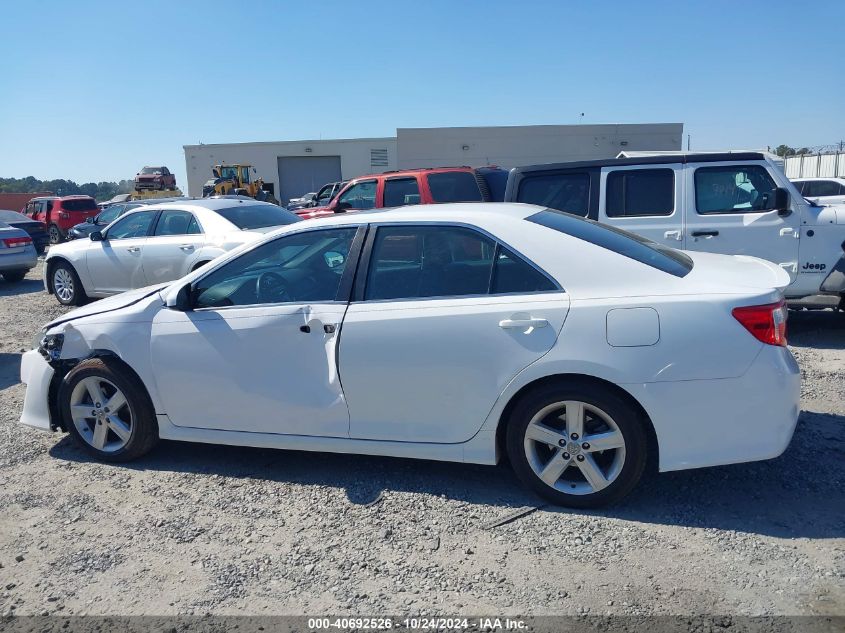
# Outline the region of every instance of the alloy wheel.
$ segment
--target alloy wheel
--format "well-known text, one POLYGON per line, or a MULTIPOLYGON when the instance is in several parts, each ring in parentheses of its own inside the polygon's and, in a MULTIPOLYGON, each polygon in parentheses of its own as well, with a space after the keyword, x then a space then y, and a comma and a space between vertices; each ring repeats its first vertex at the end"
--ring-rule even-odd
POLYGON ((71 302, 74 296, 75 289, 75 285, 72 273, 64 267, 60 267, 55 270, 53 277, 53 290, 57 296, 61 301, 66 303, 71 302))
POLYGON ((537 477, 547 485, 563 493, 577 495, 588 495, 604 489, 617 479, 625 463, 625 439, 619 427, 611 416, 597 407, 584 402, 570 400, 550 404, 536 413, 527 425, 524 438, 524 450, 529 465, 537 477))
POLYGON ((61 242, 61 234, 59 230, 56 226, 50 226, 48 232, 50 244, 57 244, 61 242))
POLYGON ((75 427, 82 439, 95 449, 106 452, 115 452, 123 448, 130 440, 133 428, 133 412, 123 392, 111 382, 101 377, 90 376, 80 381, 73 389, 70 399, 70 413, 75 427))

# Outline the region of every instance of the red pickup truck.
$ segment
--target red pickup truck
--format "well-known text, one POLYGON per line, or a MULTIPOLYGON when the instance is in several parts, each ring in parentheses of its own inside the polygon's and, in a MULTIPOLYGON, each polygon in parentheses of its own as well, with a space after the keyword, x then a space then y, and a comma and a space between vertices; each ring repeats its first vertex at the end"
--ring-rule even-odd
POLYGON ((355 178, 339 191, 327 206, 298 209, 294 211, 301 217, 307 219, 327 216, 336 213, 415 204, 430 204, 452 202, 485 202, 501 200, 492 190, 498 190, 494 183, 506 181, 508 172, 494 167, 479 168, 465 167, 441 167, 388 172, 355 178))
POLYGON ((144 166, 141 171, 136 174, 134 181, 134 186, 136 191, 141 191, 145 189, 162 190, 176 190, 176 181, 175 177, 166 166, 144 166))
POLYGON ((74 195, 61 197, 55 196, 34 198, 28 202, 21 212, 34 220, 44 223, 47 227, 50 244, 56 244, 61 242, 66 238, 68 230, 77 224, 84 222, 90 217, 95 216, 100 211, 94 198, 84 195, 74 195))

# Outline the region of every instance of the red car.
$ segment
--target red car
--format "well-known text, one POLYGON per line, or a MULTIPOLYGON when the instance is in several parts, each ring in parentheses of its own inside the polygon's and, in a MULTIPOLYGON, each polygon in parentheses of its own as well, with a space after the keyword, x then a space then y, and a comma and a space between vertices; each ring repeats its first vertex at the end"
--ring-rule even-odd
POLYGON ((416 204, 429 204, 453 202, 483 202, 495 201, 487 179, 499 175, 508 176, 506 171, 492 167, 477 169, 470 167, 442 167, 394 171, 364 176, 351 180, 331 201, 327 206, 298 209, 293 212, 306 219, 325 216, 335 213, 416 204))
POLYGON ((50 245, 62 242, 66 237, 69 229, 95 215, 100 211, 93 197, 82 195, 60 197, 56 196, 34 198, 28 202, 21 212, 34 220, 44 223, 47 227, 50 245))
POLYGON ((162 190, 176 190, 176 181, 175 177, 166 166, 144 166, 141 171, 136 174, 134 181, 134 186, 136 191, 140 191, 145 189, 162 190))

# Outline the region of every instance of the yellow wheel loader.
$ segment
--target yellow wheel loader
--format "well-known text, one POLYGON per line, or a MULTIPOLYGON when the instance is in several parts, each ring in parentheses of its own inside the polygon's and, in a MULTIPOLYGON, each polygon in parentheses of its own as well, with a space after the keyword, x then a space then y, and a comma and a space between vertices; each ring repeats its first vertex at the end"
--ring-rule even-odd
POLYGON ((263 201, 280 204, 271 192, 265 189, 265 184, 262 178, 251 178, 251 172, 255 174, 255 170, 251 165, 239 164, 232 165, 215 165, 212 169, 214 178, 207 181, 203 186, 203 197, 208 197, 216 195, 241 195, 251 197, 263 201))

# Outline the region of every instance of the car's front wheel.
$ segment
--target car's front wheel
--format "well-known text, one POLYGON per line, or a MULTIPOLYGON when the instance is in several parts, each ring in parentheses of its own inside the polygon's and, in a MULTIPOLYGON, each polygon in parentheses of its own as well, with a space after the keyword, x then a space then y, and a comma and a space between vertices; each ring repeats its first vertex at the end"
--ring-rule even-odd
POLYGON ((529 393, 515 405, 507 429, 507 452, 517 476, 542 497, 558 505, 582 508, 602 506, 620 500, 632 490, 642 476, 647 456, 647 438, 643 422, 635 409, 623 398, 595 383, 580 382, 569 385, 550 384, 529 393))
POLYGON ((59 302, 64 305, 83 305, 87 300, 87 296, 84 290, 77 274, 72 265, 63 261, 61 261, 51 267, 50 280, 53 292, 59 302))
POLYGON ((72 369, 64 378, 59 389, 59 402, 66 428, 85 450, 102 460, 118 462, 128 461, 139 457, 151 450, 158 440, 157 426, 154 408, 144 387, 140 380, 113 358, 104 357, 85 360, 72 369))

